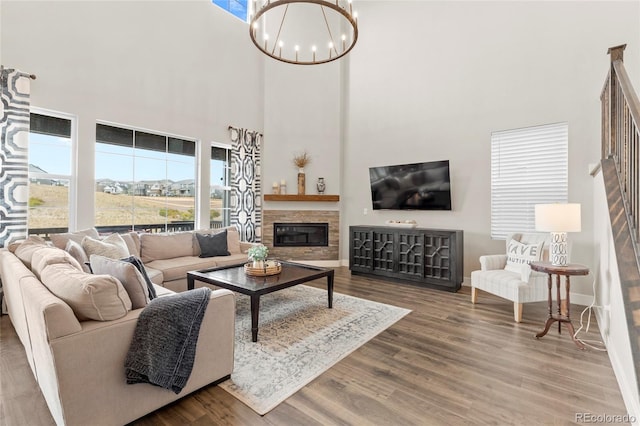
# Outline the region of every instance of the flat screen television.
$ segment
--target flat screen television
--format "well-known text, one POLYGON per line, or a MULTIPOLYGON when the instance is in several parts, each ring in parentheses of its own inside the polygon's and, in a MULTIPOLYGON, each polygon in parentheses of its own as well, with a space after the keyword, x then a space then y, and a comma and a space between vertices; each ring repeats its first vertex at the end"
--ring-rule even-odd
POLYGON ((449 160, 437 161, 398 165, 373 167, 369 167, 372 201, 374 210, 386 209, 397 210, 451 210, 449 160))

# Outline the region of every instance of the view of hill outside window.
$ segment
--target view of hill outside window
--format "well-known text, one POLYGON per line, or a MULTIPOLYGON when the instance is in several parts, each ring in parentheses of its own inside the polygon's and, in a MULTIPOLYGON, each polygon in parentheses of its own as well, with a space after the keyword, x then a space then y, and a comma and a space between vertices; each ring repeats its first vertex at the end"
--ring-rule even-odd
POLYGON ((145 231, 173 231, 193 229, 195 221, 195 207, 196 141, 103 124, 96 124, 96 131, 95 198, 96 213, 95 224, 99 229, 120 232, 130 229, 145 231))
POLYGON ((211 146, 210 175, 210 206, 211 210, 210 217, 212 222, 211 227, 213 228, 221 226, 226 226, 230 224, 230 195, 231 191, 230 182, 230 149, 225 147, 211 146))
POLYGON ((36 113, 30 113, 29 153, 29 173, 28 229, 30 233, 48 233, 39 230, 44 230, 55 228, 56 232, 63 232, 68 230, 70 219, 70 189, 72 181, 72 119, 36 113))

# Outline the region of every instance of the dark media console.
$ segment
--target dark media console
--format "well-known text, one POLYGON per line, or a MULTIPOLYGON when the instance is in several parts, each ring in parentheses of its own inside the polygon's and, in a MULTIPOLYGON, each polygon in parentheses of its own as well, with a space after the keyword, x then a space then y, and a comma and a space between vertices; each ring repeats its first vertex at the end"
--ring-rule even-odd
POLYGON ((455 292, 460 289, 463 279, 463 231, 419 228, 407 228, 388 226, 349 226, 349 268, 353 274, 366 274, 380 276, 402 281, 407 281, 433 288, 455 292))

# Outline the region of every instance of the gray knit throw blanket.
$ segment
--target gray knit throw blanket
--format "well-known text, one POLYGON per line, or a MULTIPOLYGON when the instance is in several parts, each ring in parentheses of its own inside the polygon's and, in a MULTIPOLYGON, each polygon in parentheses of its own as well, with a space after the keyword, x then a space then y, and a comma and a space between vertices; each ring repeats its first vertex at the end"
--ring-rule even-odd
POLYGON ((190 376, 194 362, 199 331, 204 314, 210 298, 210 288, 203 287, 197 289, 153 299, 143 310, 139 316, 134 334, 125 362, 127 384, 149 383, 172 391, 177 394, 181 392, 190 376))

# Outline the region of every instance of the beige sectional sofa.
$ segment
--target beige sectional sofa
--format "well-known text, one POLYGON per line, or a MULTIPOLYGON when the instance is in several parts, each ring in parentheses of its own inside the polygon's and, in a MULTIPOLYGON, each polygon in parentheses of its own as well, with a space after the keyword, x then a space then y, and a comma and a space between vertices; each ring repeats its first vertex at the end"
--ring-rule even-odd
MULTIPOLYGON (((117 279, 103 275, 92 275, 82 271, 84 266, 67 251, 41 244, 35 239, 0 251, 0 272, 8 313, 25 351, 30 366, 57 425, 123 425, 149 413, 204 386, 226 379, 233 370, 235 298, 231 291, 220 289, 212 291, 201 328, 192 373, 184 389, 179 394, 148 384, 126 385, 124 363, 138 318, 143 308, 132 309, 131 300, 117 279), (50 281, 59 281, 67 270, 68 282, 83 288, 80 295, 69 295, 69 285, 56 286, 50 281), (95 311, 99 311, 97 316, 109 320, 87 319, 87 315, 95 318, 95 311)), ((228 234, 229 241, 238 240, 230 245, 228 256, 201 258, 194 246, 194 233, 124 235, 129 253, 143 258, 159 298, 186 289, 186 272, 190 270, 243 261, 247 254, 240 253, 250 245, 240 242, 231 230, 228 234)), ((59 246, 64 239, 66 248, 85 238, 81 233, 51 239, 59 246)))

